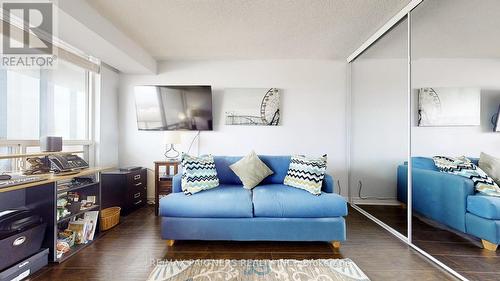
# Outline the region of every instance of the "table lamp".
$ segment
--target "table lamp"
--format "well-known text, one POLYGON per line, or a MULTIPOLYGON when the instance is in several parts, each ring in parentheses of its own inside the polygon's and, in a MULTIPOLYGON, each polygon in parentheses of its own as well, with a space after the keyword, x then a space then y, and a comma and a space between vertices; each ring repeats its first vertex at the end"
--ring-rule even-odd
POLYGON ((179 132, 174 131, 170 131, 165 133, 164 142, 166 145, 166 150, 164 154, 167 160, 170 161, 175 161, 179 159, 179 157, 180 153, 175 149, 174 145, 176 144, 180 144, 181 140, 179 132))

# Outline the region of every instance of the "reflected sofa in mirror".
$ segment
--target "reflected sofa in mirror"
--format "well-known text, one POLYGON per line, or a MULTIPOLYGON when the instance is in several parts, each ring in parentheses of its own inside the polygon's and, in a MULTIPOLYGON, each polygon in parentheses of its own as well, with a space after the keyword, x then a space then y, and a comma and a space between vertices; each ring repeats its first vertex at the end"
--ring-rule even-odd
MULTIPOLYGON (((412 149, 412 243, 468 279, 479 280, 500 280, 500 255, 497 246, 500 242, 500 199, 494 191, 500 191, 497 186, 500 157, 500 133, 496 132, 495 122, 500 102, 500 36, 495 35, 500 29, 500 6, 498 1, 482 0, 426 0, 411 12, 412 120, 411 135, 412 149)), ((398 169, 398 196, 402 201, 406 196, 407 163, 402 163, 398 169)))
POLYGON ((408 22, 405 18, 359 56, 351 64, 351 152, 350 159, 351 164, 349 184, 351 200, 355 205, 405 236, 407 235, 407 210, 402 202, 397 200, 397 177, 396 170, 399 164, 408 159, 408 132, 409 128, 408 113, 408 30, 408 22))

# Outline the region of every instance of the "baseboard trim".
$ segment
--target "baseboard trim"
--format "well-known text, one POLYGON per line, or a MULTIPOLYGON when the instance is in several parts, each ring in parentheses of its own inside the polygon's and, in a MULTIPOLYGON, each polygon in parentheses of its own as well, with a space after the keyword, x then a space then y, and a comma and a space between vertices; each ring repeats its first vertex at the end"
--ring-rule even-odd
POLYGON ((400 203, 396 198, 386 199, 366 199, 356 198, 352 198, 352 203, 358 205, 380 205, 393 206, 397 206, 401 205, 401 201, 400 203))

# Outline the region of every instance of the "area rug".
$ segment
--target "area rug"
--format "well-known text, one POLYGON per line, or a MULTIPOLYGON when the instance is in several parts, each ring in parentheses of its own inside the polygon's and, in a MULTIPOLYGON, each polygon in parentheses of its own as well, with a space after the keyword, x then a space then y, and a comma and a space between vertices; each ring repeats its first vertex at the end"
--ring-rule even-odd
POLYGON ((296 281, 314 280, 317 281, 369 281, 368 277, 361 270, 351 259, 329 259, 307 260, 296 260, 286 259, 284 260, 196 260, 174 261, 163 261, 157 262, 155 267, 148 279, 148 281, 227 281, 258 281, 262 280, 279 281, 283 280, 296 281))

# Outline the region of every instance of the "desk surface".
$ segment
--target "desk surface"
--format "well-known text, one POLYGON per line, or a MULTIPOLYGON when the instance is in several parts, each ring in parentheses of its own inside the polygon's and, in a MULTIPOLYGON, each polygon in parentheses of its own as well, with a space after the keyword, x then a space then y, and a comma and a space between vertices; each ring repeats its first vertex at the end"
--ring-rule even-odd
MULTIPOLYGON (((76 174, 65 175, 61 175, 51 174, 45 176, 47 177, 45 180, 18 185, 0 189, 0 193, 29 188, 56 182, 58 181, 70 179, 77 177, 85 176, 93 174, 107 170, 114 169, 111 167, 93 167, 83 170, 76 174)), ((44 174, 39 176, 44 177, 44 174)))

